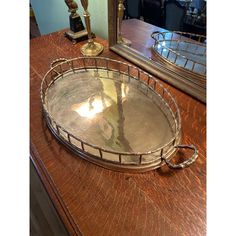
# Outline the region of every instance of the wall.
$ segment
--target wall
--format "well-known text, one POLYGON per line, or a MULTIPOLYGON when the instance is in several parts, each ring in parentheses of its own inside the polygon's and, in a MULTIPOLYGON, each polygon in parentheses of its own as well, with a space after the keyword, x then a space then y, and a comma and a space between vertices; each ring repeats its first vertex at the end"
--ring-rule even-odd
MULTIPOLYGON (((42 35, 57 31, 61 29, 68 28, 69 26, 69 14, 68 9, 64 1, 65 0, 31 0, 30 2, 34 11, 35 15, 39 28, 40 32, 42 35)), ((88 10, 91 15, 91 23, 92 31, 97 35, 107 40, 108 34, 108 15, 107 4, 108 6, 107 0, 89 0, 89 5, 88 10)), ((78 12, 83 20, 83 9, 79 0, 76 1, 79 7, 78 12)))

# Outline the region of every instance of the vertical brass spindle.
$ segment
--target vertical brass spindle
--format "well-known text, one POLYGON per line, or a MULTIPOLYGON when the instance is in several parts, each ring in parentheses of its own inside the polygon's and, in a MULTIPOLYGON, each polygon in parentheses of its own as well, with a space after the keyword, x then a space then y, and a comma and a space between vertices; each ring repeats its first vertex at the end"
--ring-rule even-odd
POLYGON ((139 157, 139 164, 142 164, 142 153, 139 157))
POLYGON ((185 68, 188 62, 188 59, 186 59, 186 61, 184 65, 184 69, 185 68))
POLYGON ((71 142, 71 141, 69 133, 67 133, 67 137, 70 144, 71 142))
POLYGON ((122 162, 121 155, 120 153, 119 155, 119 163, 121 163, 122 162))
POLYGON ((85 149, 84 148, 84 144, 81 140, 81 145, 83 152, 85 149))
POLYGON ((103 157, 102 150, 100 148, 99 151, 101 160, 103 157))

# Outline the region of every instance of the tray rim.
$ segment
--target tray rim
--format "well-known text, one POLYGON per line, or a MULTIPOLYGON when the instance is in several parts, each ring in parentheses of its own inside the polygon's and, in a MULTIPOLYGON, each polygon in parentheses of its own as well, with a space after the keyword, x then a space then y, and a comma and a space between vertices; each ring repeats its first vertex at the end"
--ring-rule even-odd
MULTIPOLYGON (((49 129, 57 140, 63 144, 63 146, 69 150, 76 155, 78 155, 85 160, 92 162, 92 163, 107 169, 110 169, 115 171, 133 173, 140 173, 156 169, 161 167, 165 165, 165 163, 161 158, 154 160, 151 162, 144 163, 137 165, 139 164, 130 164, 120 163, 113 161, 105 159, 99 159, 97 156, 83 152, 81 149, 77 148, 70 143, 61 136, 57 135, 54 128, 50 125, 50 123, 46 117, 46 123, 49 129)), ((166 160, 170 160, 177 151, 177 149, 173 148, 166 154, 165 158, 166 160)), ((177 145, 180 143, 181 139, 180 137, 179 140, 176 144, 177 145)))

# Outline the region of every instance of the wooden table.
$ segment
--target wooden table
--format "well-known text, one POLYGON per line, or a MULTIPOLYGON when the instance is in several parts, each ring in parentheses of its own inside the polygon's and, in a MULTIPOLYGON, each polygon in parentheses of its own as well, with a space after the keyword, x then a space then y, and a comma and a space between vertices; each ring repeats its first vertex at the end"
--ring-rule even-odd
POLYGON ((140 52, 148 58, 152 58, 155 55, 152 50, 152 47, 155 41, 151 38, 151 34, 156 31, 162 32, 166 32, 167 30, 153 25, 140 20, 134 19, 130 19, 122 21, 122 36, 127 39, 132 41, 131 42, 131 47, 135 49, 140 52))
MULTIPOLYGON (((81 56, 80 47, 84 42, 74 45, 63 36, 63 31, 51 34, 30 40, 30 122, 31 158, 44 185, 64 224, 71 235, 136 235, 161 235, 169 236, 180 235, 193 236, 206 234, 206 116, 206 109, 205 105, 163 82, 176 99, 181 112, 183 132, 183 143, 194 144, 199 148, 199 157, 193 165, 183 170, 175 171, 169 170, 167 167, 141 174, 133 174, 116 172, 99 167, 84 160, 71 153, 55 139, 46 126, 42 116, 40 97, 40 84, 44 75, 48 70, 52 60, 63 57, 70 58, 81 56)), ((97 40, 106 46, 102 56, 124 60, 109 50, 107 42, 98 38, 97 40)))

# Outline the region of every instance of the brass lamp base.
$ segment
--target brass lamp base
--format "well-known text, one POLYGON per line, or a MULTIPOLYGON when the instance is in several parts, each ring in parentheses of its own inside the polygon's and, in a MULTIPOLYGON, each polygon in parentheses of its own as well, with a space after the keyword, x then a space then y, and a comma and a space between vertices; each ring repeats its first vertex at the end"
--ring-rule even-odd
POLYGON ((89 42, 85 44, 81 47, 81 53, 85 56, 96 56, 100 54, 103 50, 104 49, 103 45, 99 44, 101 43, 93 42, 89 42))

